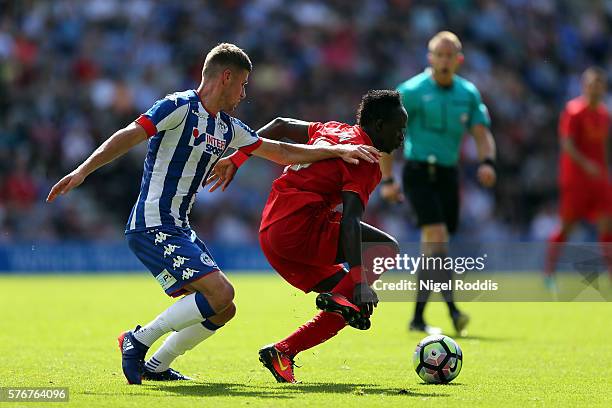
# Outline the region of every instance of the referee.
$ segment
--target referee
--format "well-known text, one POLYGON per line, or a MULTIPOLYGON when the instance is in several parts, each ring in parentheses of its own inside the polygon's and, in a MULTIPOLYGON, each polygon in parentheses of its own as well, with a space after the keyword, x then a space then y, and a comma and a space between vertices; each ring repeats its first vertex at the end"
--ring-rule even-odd
MULTIPOLYGON (((455 74, 463 59, 461 42, 453 32, 443 31, 436 34, 428 43, 428 59, 430 68, 400 84, 397 89, 401 95, 403 104, 409 114, 404 149, 405 165, 403 171, 403 188, 416 214, 421 233, 421 252, 428 257, 445 257, 448 252, 449 236, 456 231, 459 217, 459 185, 457 163, 463 135, 468 132, 474 137, 481 162, 477 175, 479 182, 486 187, 494 186, 496 180, 495 163, 495 143, 489 129, 490 119, 486 108, 476 87, 470 82, 455 74)), ((388 202, 402 202, 402 193, 399 185, 392 176, 392 156, 384 154, 381 163, 382 178, 381 195, 388 202)), ((439 334, 441 329, 426 325, 423 314, 430 292, 419 290, 413 318, 409 326, 409 330, 424 331, 430 334, 439 334)), ((457 334, 464 336, 469 317, 455 307, 452 291, 442 291, 457 334)), ((437 279, 446 281, 451 278, 445 270, 419 269, 419 279, 437 279)))

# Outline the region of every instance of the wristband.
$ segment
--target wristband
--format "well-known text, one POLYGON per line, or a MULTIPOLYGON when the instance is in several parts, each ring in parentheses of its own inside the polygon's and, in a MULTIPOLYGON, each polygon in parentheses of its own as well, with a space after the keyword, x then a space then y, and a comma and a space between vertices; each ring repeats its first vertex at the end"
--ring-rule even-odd
POLYGON ((250 155, 248 155, 244 153, 239 150, 238 150, 229 156, 230 161, 238 168, 246 161, 250 158, 250 155))
POLYGON ((394 177, 392 176, 390 177, 389 177, 382 179, 381 184, 384 185, 393 184, 394 182, 394 177))
POLYGON ((495 159, 489 158, 484 158, 486 159, 482 160, 480 164, 485 164, 491 166, 495 171, 496 169, 496 164, 494 160, 495 159))
POLYGON ((358 284, 363 282, 362 269, 363 268, 359 265, 360 266, 354 266, 350 268, 349 273, 349 277, 354 284, 358 284))

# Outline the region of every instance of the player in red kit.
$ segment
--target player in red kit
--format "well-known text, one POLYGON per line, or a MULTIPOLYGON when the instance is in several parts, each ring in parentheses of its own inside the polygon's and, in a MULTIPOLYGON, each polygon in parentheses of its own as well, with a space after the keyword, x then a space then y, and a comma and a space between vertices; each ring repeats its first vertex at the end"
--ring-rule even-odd
POLYGON ((559 133, 561 141, 560 173, 559 177, 560 191, 560 212, 561 224, 559 228, 549 239, 549 246, 545 268, 546 284, 549 289, 556 290, 554 274, 561 247, 577 223, 582 220, 596 223, 600 240, 604 249, 604 255, 608 262, 608 268, 612 278, 611 252, 612 238, 612 192, 608 175, 608 161, 607 152, 610 120, 608 111, 602 101, 606 93, 606 73, 599 68, 591 67, 584 72, 582 78, 582 95, 569 101, 561 114, 559 122, 559 133))
MULTIPOLYGON (((373 242, 387 244, 394 256, 399 247, 393 237, 361 221, 369 196, 382 178, 378 163, 343 164, 340 160, 326 160, 321 162, 287 167, 284 173, 273 182, 272 189, 264 209, 260 229, 260 243, 263 251, 271 265, 288 283, 305 292, 318 292, 317 307, 322 311, 283 340, 264 347, 259 352, 260 360, 279 382, 296 382, 293 371, 294 357, 300 352, 315 346, 333 337, 348 324, 362 330, 370 328, 370 316, 378 301, 377 295, 370 287, 374 277, 362 267, 361 242, 373 242), (334 210, 340 203, 343 207, 342 213, 334 210), (343 267, 345 262, 350 266, 348 271, 343 267)), ((277 119, 275 125, 258 133, 272 139, 284 137, 313 145, 359 144, 372 145, 380 151, 389 153, 401 145, 407 119, 407 114, 396 91, 378 90, 368 92, 363 98, 357 113, 357 126, 338 122, 312 123, 291 119, 277 119)), ((229 179, 219 168, 216 187, 222 184, 221 179, 229 179)))

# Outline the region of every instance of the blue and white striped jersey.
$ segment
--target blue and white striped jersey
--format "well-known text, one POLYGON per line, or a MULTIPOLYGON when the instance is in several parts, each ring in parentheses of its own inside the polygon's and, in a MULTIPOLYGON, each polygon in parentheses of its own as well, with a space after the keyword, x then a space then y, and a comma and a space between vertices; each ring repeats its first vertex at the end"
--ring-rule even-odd
POLYGON ((188 215, 203 181, 217 161, 221 158, 229 146, 249 154, 263 143, 256 133, 240 121, 223 112, 213 116, 207 112, 195 90, 189 90, 172 94, 158 101, 145 113, 136 120, 145 130, 150 138, 144 168, 139 196, 131 212, 126 228, 126 233, 144 230, 153 227, 165 226, 189 228, 188 215))

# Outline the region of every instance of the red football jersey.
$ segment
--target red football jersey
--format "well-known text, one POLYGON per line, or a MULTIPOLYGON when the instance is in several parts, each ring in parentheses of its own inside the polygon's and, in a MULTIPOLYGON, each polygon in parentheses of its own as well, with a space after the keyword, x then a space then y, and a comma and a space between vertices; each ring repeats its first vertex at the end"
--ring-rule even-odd
POLYGON ((601 169, 602 176, 596 180, 590 176, 566 153, 562 152, 560 159, 560 182, 566 185, 588 183, 592 182, 599 183, 607 181, 607 168, 605 168, 605 153, 609 129, 609 115, 604 104, 600 104, 596 109, 590 109, 584 97, 578 97, 569 101, 561 114, 559 122, 559 133, 561 138, 570 138, 578 151, 597 164, 601 169))
MULTIPOLYGON (((260 229, 262 231, 275 222, 284 218, 306 205, 319 205, 332 209, 342 203, 342 191, 352 191, 358 194, 365 208, 371 193, 380 181, 381 173, 378 163, 370 163, 362 160, 356 165, 352 165, 338 158, 320 161, 310 164, 288 166, 282 175, 273 182, 271 192, 263 211, 260 229)), ((370 138, 358 125, 352 126, 344 123, 334 122, 321 123, 315 122, 309 124, 309 145, 322 144, 332 145, 339 144, 361 144, 372 145, 370 138)))

